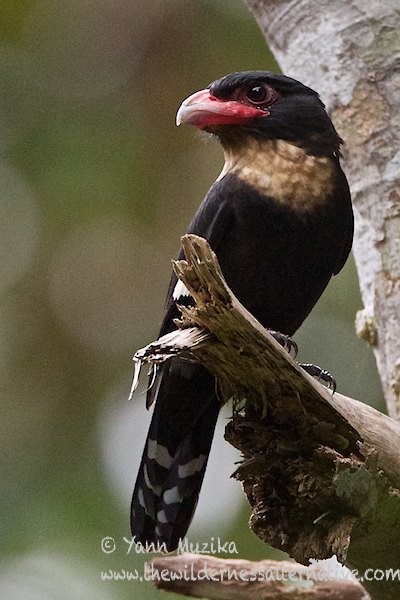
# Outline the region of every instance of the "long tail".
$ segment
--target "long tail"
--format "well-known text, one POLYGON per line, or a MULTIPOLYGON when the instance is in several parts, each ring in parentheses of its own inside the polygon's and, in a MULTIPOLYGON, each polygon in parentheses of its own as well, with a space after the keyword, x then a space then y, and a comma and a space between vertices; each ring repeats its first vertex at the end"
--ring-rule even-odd
POLYGON ((207 463, 220 405, 215 394, 215 380, 203 367, 185 362, 178 359, 174 359, 162 366, 154 384, 157 398, 132 499, 131 522, 132 533, 136 541, 144 544, 156 544, 168 551, 174 550, 185 535, 194 514, 207 463))

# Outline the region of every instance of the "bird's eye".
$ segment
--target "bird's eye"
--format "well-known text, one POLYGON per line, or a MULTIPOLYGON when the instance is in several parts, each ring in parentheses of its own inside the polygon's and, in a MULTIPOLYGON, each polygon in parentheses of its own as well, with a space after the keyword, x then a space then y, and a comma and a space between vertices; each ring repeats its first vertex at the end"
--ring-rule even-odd
POLYGON ((271 100, 273 96, 273 92, 270 88, 265 85, 260 84, 258 85, 252 85, 247 88, 245 93, 247 100, 256 105, 262 105, 271 100))

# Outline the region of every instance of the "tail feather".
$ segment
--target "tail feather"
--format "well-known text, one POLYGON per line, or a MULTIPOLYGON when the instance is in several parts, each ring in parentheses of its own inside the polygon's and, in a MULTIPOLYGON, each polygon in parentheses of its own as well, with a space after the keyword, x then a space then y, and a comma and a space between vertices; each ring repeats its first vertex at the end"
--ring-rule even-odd
POLYGON ((154 412, 145 446, 132 500, 131 527, 136 540, 144 544, 153 544, 163 545, 168 552, 174 550, 185 535, 194 514, 207 463, 220 406, 215 394, 215 379, 202 367, 175 359, 159 371, 158 392, 154 412))

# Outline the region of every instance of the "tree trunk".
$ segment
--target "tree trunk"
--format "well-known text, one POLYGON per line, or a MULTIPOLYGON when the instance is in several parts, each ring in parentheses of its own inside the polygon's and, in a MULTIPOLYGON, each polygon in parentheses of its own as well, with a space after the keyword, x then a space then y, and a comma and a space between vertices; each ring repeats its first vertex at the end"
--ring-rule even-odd
POLYGON ((344 165, 351 187, 356 221, 354 251, 364 309, 359 314, 357 320, 357 333, 369 342, 374 349, 389 415, 400 420, 400 125, 399 112, 400 82, 400 8, 397 0, 359 2, 355 0, 244 0, 256 19, 283 72, 316 89, 327 106, 335 125, 345 142, 344 165))

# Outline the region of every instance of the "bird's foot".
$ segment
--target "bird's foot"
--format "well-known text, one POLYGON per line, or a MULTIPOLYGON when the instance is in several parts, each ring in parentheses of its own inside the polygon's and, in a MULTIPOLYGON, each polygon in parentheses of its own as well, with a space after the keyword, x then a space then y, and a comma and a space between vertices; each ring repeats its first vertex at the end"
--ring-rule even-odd
POLYGON ((273 330, 267 330, 271 335, 289 354, 294 360, 297 355, 298 351, 298 347, 295 341, 290 337, 277 331, 273 330))
POLYGON ((301 364, 299 365, 310 375, 319 382, 326 386, 326 387, 332 391, 332 394, 334 394, 336 390, 336 381, 332 375, 329 371, 325 370, 318 366, 313 364, 308 363, 306 364, 301 364))

